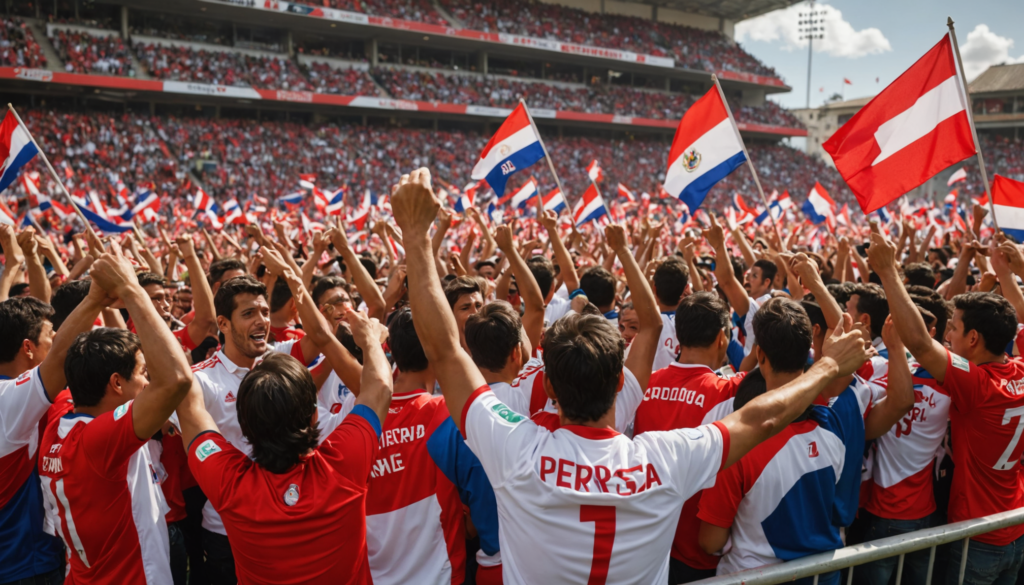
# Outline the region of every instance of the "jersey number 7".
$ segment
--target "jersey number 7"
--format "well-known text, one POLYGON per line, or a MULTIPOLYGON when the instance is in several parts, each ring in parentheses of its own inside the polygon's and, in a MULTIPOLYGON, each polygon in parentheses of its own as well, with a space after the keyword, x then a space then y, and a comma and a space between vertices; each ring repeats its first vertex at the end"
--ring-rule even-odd
POLYGON ((1024 407, 1006 409, 1003 416, 1002 425, 1006 425, 1014 418, 1020 417, 1019 421, 1014 434, 1008 446, 994 466, 995 470, 1009 470, 1018 462, 1015 460, 1011 460, 1012 454, 1021 438, 1024 427, 1024 407))
POLYGON ((595 532, 591 570, 588 581, 588 585, 604 585, 607 579, 616 528, 616 508, 612 506, 580 505, 580 522, 595 522, 595 532))

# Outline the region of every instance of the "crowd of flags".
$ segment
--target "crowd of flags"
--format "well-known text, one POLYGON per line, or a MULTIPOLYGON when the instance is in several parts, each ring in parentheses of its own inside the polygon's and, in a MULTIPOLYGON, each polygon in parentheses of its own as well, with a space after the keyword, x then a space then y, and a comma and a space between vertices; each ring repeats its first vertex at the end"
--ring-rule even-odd
MULTIPOLYGON (((737 192, 722 212, 733 225, 754 225, 802 220, 834 234, 839 227, 854 228, 855 219, 846 203, 840 208, 821 184, 816 182, 798 207, 788 191, 764 194, 732 114, 715 79, 713 87, 686 112, 678 126, 669 151, 664 181, 655 198, 645 191, 638 195, 624 183, 616 184, 609 202, 601 192, 605 175, 597 159, 584 168, 589 184, 571 206, 525 102, 520 102, 484 147, 465 187, 442 183, 438 191, 456 213, 484 206, 488 220, 497 225, 514 216, 533 215, 539 209, 568 214, 574 226, 624 220, 628 212, 674 216, 680 229, 702 219, 702 206, 710 189, 739 167, 748 163, 760 193, 752 205, 737 192), (518 188, 505 194, 508 178, 546 159, 556 186, 545 194, 533 174, 518 188)), ((905 194, 948 167, 978 154, 968 98, 955 58, 955 39, 949 34, 848 121, 824 145, 859 203, 861 213, 888 225, 895 215, 886 207, 893 204, 901 218, 965 232, 969 206, 960 203, 955 185, 968 177, 964 167, 951 174, 946 185, 953 189, 941 208, 926 200, 908 201, 905 194)), ((151 184, 130 192, 116 176, 110 177, 110 193, 78 189, 67 202, 43 188, 39 172, 18 173, 39 152, 29 130, 9 113, 0 124, 0 192, 19 180, 26 195, 23 216, 0 200, 0 223, 38 225, 37 216, 48 215, 63 222, 77 213, 102 232, 122 232, 160 220, 207 225, 214 229, 266 221, 297 211, 305 230, 321 226, 305 214, 312 207, 325 217, 345 215, 346 222, 361 231, 376 213, 387 213, 387 195, 365 189, 360 195, 343 186, 327 188, 315 172, 301 173, 295 190, 278 196, 273 203, 255 194, 243 201, 232 198, 219 204, 201 185, 185 184, 191 210, 184 209, 179 197, 164 202, 151 184)), ((991 183, 992 198, 973 203, 989 204, 1004 231, 1024 237, 1024 184, 998 175, 991 183)), ((72 167, 64 165, 65 178, 73 177, 72 167)))

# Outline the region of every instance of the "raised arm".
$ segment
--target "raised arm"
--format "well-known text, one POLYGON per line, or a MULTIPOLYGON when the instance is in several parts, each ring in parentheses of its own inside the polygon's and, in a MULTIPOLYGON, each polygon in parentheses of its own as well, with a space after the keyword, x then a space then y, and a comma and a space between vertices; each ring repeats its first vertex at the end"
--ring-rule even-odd
POLYGON ((977 253, 977 249, 972 242, 964 242, 961 248, 957 265, 944 293, 944 298, 949 301, 955 296, 967 291, 967 278, 970 272, 970 266, 977 253))
POLYGON ((0 243, 2 243, 5 260, 4 272, 0 280, 0 302, 8 300, 10 289, 21 276, 21 266, 25 261, 25 257, 17 240, 17 235, 13 227, 0 224, 0 243))
POLYGON ((852 327, 852 319, 844 314, 843 325, 833 330, 826 339, 823 349, 823 357, 798 378, 777 389, 759 396, 721 421, 729 431, 729 450, 723 469, 731 465, 756 446, 774 435, 799 416, 834 379, 851 374, 866 361, 873 351, 861 333, 852 327))
POLYGON ((1005 240, 998 247, 991 250, 992 265, 1001 285, 1002 294, 1014 308, 1017 316, 1018 323, 1024 322, 1024 295, 1016 281, 1014 267, 1024 268, 1024 259, 1019 248, 1011 241, 1005 240))
POLYGON ((715 275, 731 306, 738 315, 746 315, 750 307, 749 298, 741 283, 735 275, 727 248, 726 249, 724 231, 714 215, 710 215, 711 227, 703 231, 703 235, 716 252, 715 275))
POLYGON ((816 263, 803 253, 795 255, 791 264, 793 272, 799 276, 803 284, 811 293, 822 310, 828 328, 833 329, 841 322, 843 313, 842 309, 826 287, 820 276, 816 263))
POLYGON ((504 254, 512 274, 516 280, 517 286, 525 307, 524 314, 522 320, 523 330, 529 342, 529 347, 525 348, 524 360, 528 358, 540 344, 544 322, 545 303, 539 287, 525 260, 523 259, 515 245, 511 227, 503 224, 496 229, 496 243, 504 254))
POLYGON ((876 224, 872 225, 871 245, 868 250, 869 256, 876 272, 879 276, 887 298, 891 315, 897 332, 906 347, 915 358, 933 377, 941 385, 946 373, 947 356, 945 348, 931 337, 924 321, 903 285, 896 268, 895 245, 879 232, 876 224))
POLYGON ((744 260, 747 266, 752 266, 756 260, 751 246, 744 232, 737 226, 731 230, 733 238, 741 252, 744 260))
POLYGON ((438 275, 431 263, 430 229, 440 204, 431 187, 430 172, 423 167, 401 177, 399 187, 392 197, 392 205, 394 216, 405 237, 410 302, 414 317, 415 329, 443 392, 450 414, 460 428, 463 407, 476 389, 487 384, 470 357, 461 346, 454 316, 445 298, 438 275))
POLYGON ((382 423, 387 417, 393 390, 393 383, 390 366, 381 346, 380 336, 384 327, 375 319, 371 319, 362 313, 349 309, 346 313, 346 320, 349 324, 356 344, 363 350, 363 362, 360 381, 360 389, 356 403, 364 405, 373 410, 382 423))
POLYGON ((301 268, 301 276, 302 282, 307 289, 312 289, 312 280, 319 265, 320 260, 330 241, 325 231, 320 233, 312 233, 311 238, 313 241, 313 250, 306 262, 301 268))
POLYGON ((641 388, 646 389, 650 377, 655 356, 658 349, 663 323, 656 300, 648 282, 632 254, 629 248, 623 227, 612 223, 605 228, 605 234, 608 245, 616 254, 623 268, 639 323, 639 330, 630 345, 630 350, 624 365, 637 379, 641 388))
MULTIPOLYGON (((383 321, 387 307, 385 300, 379 288, 352 249, 344 232, 338 229, 331 229, 327 233, 336 250, 342 257, 352 281, 363 300, 366 304, 369 317, 383 321)), ((391 271, 395 271, 396 267, 392 266, 391 271)))
POLYGON ((304 356, 307 360, 321 353, 325 355, 334 370, 342 380, 357 396, 360 392, 360 381, 363 367, 342 345, 331 330, 325 318, 317 308, 299 275, 282 257, 280 251, 269 246, 263 246, 261 252, 267 271, 277 278, 285 281, 292 293, 295 304, 306 335, 298 342, 304 356))
POLYGON ((46 272, 38 253, 38 243, 35 238, 35 232, 33 228, 27 228, 18 235, 18 243, 25 258, 28 278, 30 295, 44 302, 49 304, 51 293, 51 286, 47 277, 46 272))
POLYGON ((110 253, 103 254, 94 264, 91 271, 93 280, 110 294, 122 300, 135 324, 144 354, 149 385, 136 396, 132 410, 135 434, 140 439, 148 439, 165 423, 188 392, 193 380, 191 370, 177 341, 156 310, 144 289, 140 285, 131 264, 122 253, 119 245, 113 241, 110 253))
POLYGON ((189 336, 195 344, 201 343, 205 338, 215 334, 216 328, 216 317, 212 290, 206 277, 198 256, 194 248, 194 242, 191 235, 181 235, 176 240, 177 248, 188 270, 193 293, 194 318, 187 326, 189 336))
POLYGON ((883 327, 882 337, 889 354, 886 395, 873 405, 865 421, 865 440, 873 440, 885 434, 913 408, 915 400, 912 377, 904 346, 897 333, 890 314, 883 327))
POLYGON ((65 277, 69 274, 69 270, 49 237, 37 233, 36 237, 39 252, 49 260, 55 272, 60 275, 65 277))
POLYGON ((559 268, 561 277, 569 293, 579 289, 579 277, 576 271, 570 254, 559 235, 557 226, 558 216, 552 211, 543 211, 542 204, 538 203, 538 220, 547 231, 555 257, 555 261, 559 268))

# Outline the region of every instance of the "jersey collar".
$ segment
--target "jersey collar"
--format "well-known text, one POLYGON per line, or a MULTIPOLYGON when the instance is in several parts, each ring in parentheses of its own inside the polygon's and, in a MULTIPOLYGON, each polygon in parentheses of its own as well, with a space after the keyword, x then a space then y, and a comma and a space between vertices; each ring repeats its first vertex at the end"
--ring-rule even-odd
POLYGON ((424 389, 418 389, 407 392, 401 393, 394 393, 392 396, 392 400, 402 400, 414 398, 420 395, 427 394, 429 393, 424 389))
POLYGON ((243 368, 230 360, 222 350, 218 350, 216 354, 220 361, 228 372, 234 375, 240 371, 246 374, 250 369, 243 368))
POLYGON ((705 364, 691 364, 676 362, 671 362, 670 366, 679 368, 696 369, 705 369, 712 373, 716 371, 705 364))
POLYGON ((598 428, 579 425, 563 425, 559 429, 568 431, 582 438, 593 440, 605 440, 615 438, 621 434, 615 430, 610 428, 598 428))

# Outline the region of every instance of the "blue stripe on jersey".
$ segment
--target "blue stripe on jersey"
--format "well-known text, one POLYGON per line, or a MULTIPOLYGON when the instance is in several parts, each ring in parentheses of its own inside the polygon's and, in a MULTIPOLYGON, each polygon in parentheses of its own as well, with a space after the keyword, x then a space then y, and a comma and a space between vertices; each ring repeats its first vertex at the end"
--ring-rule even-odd
POLYGON ((830 522, 829 513, 832 509, 836 481, 833 465, 803 475, 785 495, 771 514, 761 522, 762 529, 776 557, 784 562, 817 553, 843 547, 838 528, 830 522))
POLYGON ((835 486, 835 498, 833 522, 835 526, 849 526, 855 518, 859 503, 861 476, 861 467, 865 446, 865 436, 864 419, 855 393, 851 387, 855 382, 840 394, 830 407, 814 406, 814 418, 823 428, 832 432, 839 437, 845 448, 845 456, 843 470, 838 482, 835 486))
POLYGON ((739 343, 736 339, 731 338, 727 347, 727 359, 735 371, 739 372, 741 363, 745 356, 743 345, 739 343))
POLYGON ((453 420, 449 416, 431 435, 427 441, 427 449, 434 462, 444 474, 458 489, 461 501, 469 508, 473 523, 479 534, 481 549, 488 555, 494 555, 500 550, 498 531, 498 515, 495 496, 491 485, 478 459, 465 443, 453 420))
POLYGON ((382 429, 381 422, 377 414, 370 408, 362 404, 357 404, 349 414, 362 417, 369 423, 376 433, 379 439, 382 434, 382 429))
POLYGON ((0 510, 0 582, 4 583, 25 579, 56 570, 62 566, 63 548, 60 539, 43 532, 43 521, 44 513, 40 480, 36 469, 34 469, 27 480, 4 507, 0 510))

